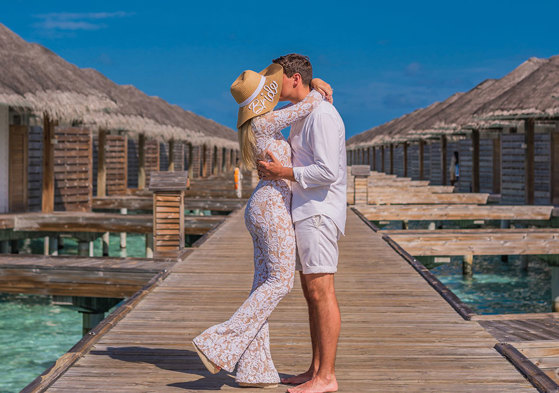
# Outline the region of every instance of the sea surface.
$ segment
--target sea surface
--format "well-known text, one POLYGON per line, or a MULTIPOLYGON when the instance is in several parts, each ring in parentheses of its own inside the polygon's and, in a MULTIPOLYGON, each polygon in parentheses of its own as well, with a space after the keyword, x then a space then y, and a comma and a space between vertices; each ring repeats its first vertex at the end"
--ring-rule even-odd
MULTIPOLYGON (((13 393, 18 392, 54 363, 59 357, 70 349, 82 336, 82 314, 70 308, 52 305, 50 296, 27 295, 21 294, 6 294, 0 293, 0 360, 0 393, 13 393)), ((145 257, 145 236, 138 234, 127 234, 127 257, 145 257)), ((60 255, 77 255, 77 241, 66 237, 63 241, 64 247, 59 251, 60 255)), ((109 255, 117 257, 121 255, 119 234, 111 234, 109 244, 109 255)), ((35 239, 27 246, 28 250, 39 255, 43 250, 43 239, 35 239)), ((102 245, 99 238, 94 244, 94 256, 102 256, 102 245)), ((118 305, 109 310, 107 315, 119 306, 118 305)), ((20 248, 25 247, 20 240, 20 248)))
POLYGON ((530 257, 527 270, 521 269, 521 256, 509 256, 509 262, 503 262, 500 256, 475 256, 473 266, 473 278, 463 278, 461 258, 452 258, 451 262, 431 269, 435 276, 475 312, 479 314, 502 314, 552 312, 551 285, 551 271, 546 262, 541 261, 536 257, 530 257))

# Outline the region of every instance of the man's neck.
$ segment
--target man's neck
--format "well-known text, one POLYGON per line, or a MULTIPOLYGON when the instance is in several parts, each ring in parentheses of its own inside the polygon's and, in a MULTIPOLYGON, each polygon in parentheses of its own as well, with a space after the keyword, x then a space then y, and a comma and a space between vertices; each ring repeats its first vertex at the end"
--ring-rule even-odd
POLYGON ((310 86, 308 86, 302 85, 300 89, 297 89, 294 93, 293 97, 289 100, 294 104, 295 104, 303 100, 310 92, 310 86))

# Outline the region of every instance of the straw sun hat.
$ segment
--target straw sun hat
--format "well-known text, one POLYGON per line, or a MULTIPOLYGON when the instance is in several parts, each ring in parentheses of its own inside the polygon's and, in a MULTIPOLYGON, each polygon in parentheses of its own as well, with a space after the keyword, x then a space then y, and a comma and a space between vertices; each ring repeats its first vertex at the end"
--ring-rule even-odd
POLYGON ((231 93, 239 106, 237 127, 239 128, 247 121, 255 117, 266 113, 270 111, 277 105, 281 91, 283 78, 283 68, 278 64, 272 64, 259 73, 249 70, 243 72, 235 81, 231 86, 231 93))

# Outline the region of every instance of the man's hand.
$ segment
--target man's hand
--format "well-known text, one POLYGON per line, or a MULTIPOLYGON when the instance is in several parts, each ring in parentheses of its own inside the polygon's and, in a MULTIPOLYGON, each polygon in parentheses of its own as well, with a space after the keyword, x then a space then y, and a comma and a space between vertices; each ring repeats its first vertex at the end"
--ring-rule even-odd
POLYGON ((294 181, 293 172, 292 168, 283 167, 280 161, 276 158, 274 154, 267 149, 266 153, 271 159, 273 161, 269 162, 260 160, 257 163, 257 167, 259 178, 263 180, 273 180, 286 179, 294 181))

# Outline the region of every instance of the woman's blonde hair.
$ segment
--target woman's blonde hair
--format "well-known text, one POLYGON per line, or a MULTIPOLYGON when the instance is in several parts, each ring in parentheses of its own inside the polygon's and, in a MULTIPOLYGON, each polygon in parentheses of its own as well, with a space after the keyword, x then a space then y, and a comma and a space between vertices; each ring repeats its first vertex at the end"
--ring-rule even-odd
POLYGON ((243 168, 247 170, 253 170, 256 166, 256 159, 255 155, 256 147, 256 139, 251 124, 250 120, 242 124, 238 131, 238 136, 240 148, 240 161, 243 168))

